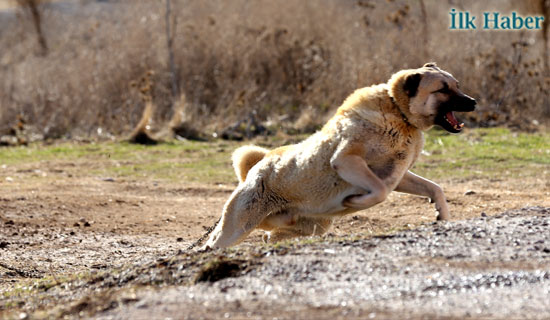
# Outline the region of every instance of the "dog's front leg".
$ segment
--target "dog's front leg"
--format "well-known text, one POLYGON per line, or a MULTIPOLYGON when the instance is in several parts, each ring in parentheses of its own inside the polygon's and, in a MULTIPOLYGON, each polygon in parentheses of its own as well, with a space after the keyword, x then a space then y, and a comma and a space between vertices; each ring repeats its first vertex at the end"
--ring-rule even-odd
POLYGON ((404 176, 396 188, 395 191, 428 197, 435 203, 436 208, 439 213, 436 220, 449 220, 450 218, 449 210, 445 196, 441 187, 435 183, 427 179, 421 177, 409 171, 404 176))
POLYGON ((369 193, 361 195, 350 196, 343 201, 343 205, 347 207, 359 209, 365 209, 375 205, 385 200, 388 194, 388 189, 384 183, 368 166, 364 159, 358 155, 347 153, 340 153, 331 159, 331 165, 341 178, 352 185, 362 188, 369 193))

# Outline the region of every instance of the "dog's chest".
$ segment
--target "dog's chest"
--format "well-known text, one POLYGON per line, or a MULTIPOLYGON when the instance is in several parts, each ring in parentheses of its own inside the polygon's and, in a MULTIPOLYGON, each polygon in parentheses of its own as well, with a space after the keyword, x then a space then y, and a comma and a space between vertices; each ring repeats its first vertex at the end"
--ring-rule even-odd
POLYGON ((365 156, 365 160, 373 172, 381 179, 385 181, 387 185, 392 185, 399 181, 416 160, 423 146, 423 137, 421 132, 409 130, 407 131, 398 131, 395 129, 383 133, 378 143, 368 143, 365 156))

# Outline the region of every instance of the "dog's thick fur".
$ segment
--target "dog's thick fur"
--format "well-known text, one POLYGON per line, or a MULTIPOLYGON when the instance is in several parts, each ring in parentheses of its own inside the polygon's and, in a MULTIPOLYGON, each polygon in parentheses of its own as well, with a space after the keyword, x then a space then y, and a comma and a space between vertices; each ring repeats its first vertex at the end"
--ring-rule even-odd
POLYGON ((227 247, 242 241, 254 228, 261 228, 269 232, 268 240, 274 241, 297 236, 323 234, 331 226, 333 218, 371 207, 383 201, 392 190, 428 197, 435 202, 439 220, 449 220, 449 211, 443 191, 438 185, 409 171, 423 148, 424 139, 422 132, 437 124, 451 132, 459 132, 463 125, 458 123, 451 111, 473 111, 476 101, 459 91, 457 81, 448 73, 430 63, 418 69, 403 70, 393 75, 387 83, 359 89, 349 96, 322 129, 301 143, 269 150, 253 146, 247 146, 237 149, 233 156, 233 164, 240 183, 225 205, 221 219, 204 247, 227 247))

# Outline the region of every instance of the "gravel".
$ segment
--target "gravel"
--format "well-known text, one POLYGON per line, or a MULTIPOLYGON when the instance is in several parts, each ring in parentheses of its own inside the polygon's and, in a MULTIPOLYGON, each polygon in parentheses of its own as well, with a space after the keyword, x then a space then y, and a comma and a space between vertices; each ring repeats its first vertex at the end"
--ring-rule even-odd
POLYGON ((134 303, 121 304, 116 308, 94 316, 105 319, 118 318, 176 317, 193 319, 230 317, 294 319, 309 318, 329 319, 352 318, 445 318, 550 319, 550 208, 528 207, 523 209, 508 211, 499 215, 468 220, 428 224, 415 229, 391 235, 364 239, 335 241, 329 240, 278 248, 267 251, 259 264, 241 276, 225 278, 215 282, 201 282, 188 286, 171 286, 155 290, 147 289, 138 292, 134 303))

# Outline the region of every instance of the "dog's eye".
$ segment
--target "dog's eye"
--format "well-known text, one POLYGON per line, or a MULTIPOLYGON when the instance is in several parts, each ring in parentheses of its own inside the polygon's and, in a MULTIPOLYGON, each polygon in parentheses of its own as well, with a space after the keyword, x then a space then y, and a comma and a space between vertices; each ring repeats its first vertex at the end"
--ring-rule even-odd
POLYGON ((436 93, 443 93, 445 94, 450 93, 449 87, 446 84, 444 87, 436 91, 433 92, 436 93))

